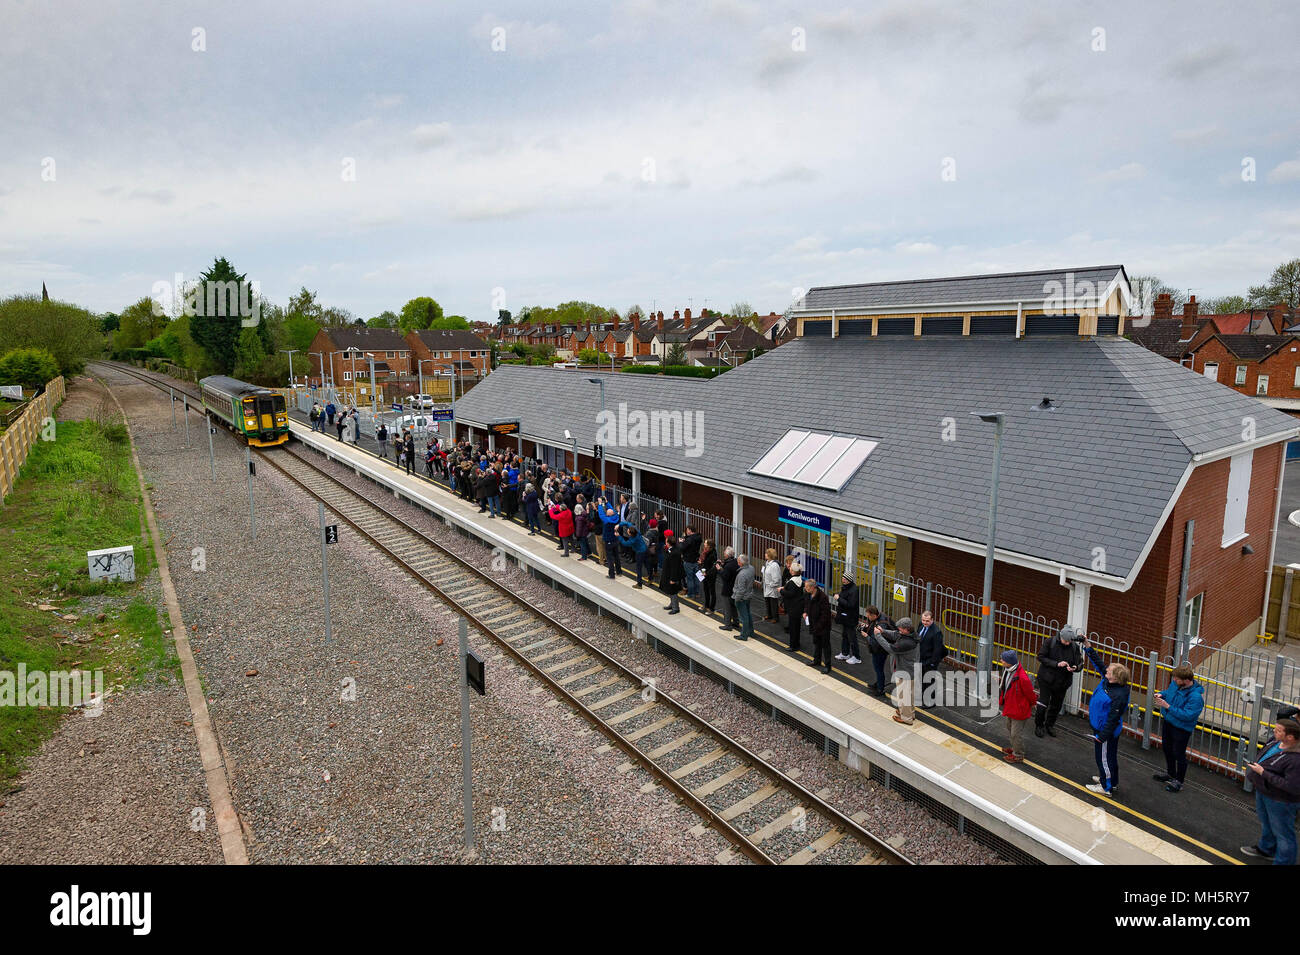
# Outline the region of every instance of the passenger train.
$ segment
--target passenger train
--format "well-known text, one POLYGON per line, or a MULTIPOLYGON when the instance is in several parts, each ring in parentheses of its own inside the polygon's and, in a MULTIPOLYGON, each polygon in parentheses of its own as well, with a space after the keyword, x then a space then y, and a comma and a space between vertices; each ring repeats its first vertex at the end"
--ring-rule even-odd
POLYGON ((209 376, 199 382, 203 407, 248 441, 250 445, 262 447, 280 445, 288 440, 289 428, 285 396, 274 391, 225 376, 209 376))

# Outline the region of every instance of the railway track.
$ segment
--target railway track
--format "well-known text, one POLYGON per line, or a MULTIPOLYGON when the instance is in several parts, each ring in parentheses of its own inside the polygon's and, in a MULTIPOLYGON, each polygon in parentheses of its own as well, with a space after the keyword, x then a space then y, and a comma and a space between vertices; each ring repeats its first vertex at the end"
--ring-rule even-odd
POLYGON ((547 613, 523 602, 504 585, 408 525, 399 516, 360 495, 304 457, 282 450, 255 453, 328 508, 496 643, 605 734, 631 758, 736 845, 752 861, 767 864, 906 864, 911 861, 848 817, 601 650, 547 613))
MULTIPOLYGON (((321 503, 494 642, 629 756, 625 767, 640 766, 753 861, 762 864, 912 864, 903 854, 676 700, 584 639, 580 634, 542 610, 527 604, 489 575, 407 524, 400 516, 347 487, 315 463, 287 449, 253 450, 255 454, 321 503)), ((111 366, 158 388, 176 387, 144 374, 115 365, 111 366)))

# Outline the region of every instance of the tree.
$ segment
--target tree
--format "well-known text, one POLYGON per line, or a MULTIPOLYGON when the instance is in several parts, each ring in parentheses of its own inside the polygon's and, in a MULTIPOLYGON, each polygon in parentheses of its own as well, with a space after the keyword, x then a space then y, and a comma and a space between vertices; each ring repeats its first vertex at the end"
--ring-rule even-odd
POLYGON ((369 327, 376 328, 393 328, 397 327, 398 321, 398 316, 391 311, 387 310, 368 320, 366 323, 369 327))
POLYGON ((99 320, 100 331, 106 334, 118 330, 120 326, 120 319, 118 315, 114 313, 105 313, 99 320))
POLYGON ((1300 257, 1284 263, 1278 266, 1264 285, 1251 287, 1249 291, 1250 304, 1255 307, 1262 308, 1273 304, 1284 303, 1291 309, 1295 309, 1300 303, 1300 257))
POLYGON ((729 315, 743 321, 755 314, 755 311, 750 303, 744 300, 733 304, 728 314, 729 315))
POLYGON ((304 285, 298 293, 290 297, 286 312, 290 314, 299 315, 314 319, 319 320, 323 309, 317 301, 316 292, 307 290, 304 285))
POLYGON ((120 327, 114 338, 114 347, 117 352, 122 353, 125 349, 140 347, 147 341, 159 335, 168 323, 166 315, 157 314, 158 310, 153 299, 145 297, 123 309, 119 317, 120 327))
POLYGON ((234 358, 233 369, 234 377, 255 383, 262 365, 268 356, 256 328, 248 327, 241 329, 233 350, 234 358))
POLYGON ((511 320, 511 314, 510 310, 504 309, 498 309, 498 325, 504 326, 510 324, 511 320))
POLYGON ((47 350, 39 348, 14 348, 0 357, 0 384, 17 384, 27 388, 36 388, 57 377, 59 373, 58 364, 54 356, 47 350))
POLYGON ((87 310, 73 304, 55 300, 43 301, 39 295, 11 296, 0 302, 0 342, 6 348, 28 347, 44 349, 54 356, 60 373, 66 376, 80 372, 88 358, 103 353, 104 339, 99 327, 99 319, 87 310))
POLYGON ((627 310, 627 317, 630 322, 634 314, 644 319, 645 315, 644 309, 639 305, 632 305, 627 310))
POLYGON ((1162 294, 1169 294, 1175 307, 1187 302, 1187 294, 1166 284, 1156 276, 1146 275, 1130 276, 1130 286, 1135 304, 1136 314, 1149 315, 1153 313, 1155 299, 1162 294))
POLYGON ((584 364, 597 364, 601 358, 601 353, 595 349, 585 348, 578 351, 577 356, 578 361, 584 364))
POLYGON ((398 327, 403 334, 433 327, 433 322, 443 318, 443 309, 435 300, 427 296, 422 296, 411 299, 402 307, 398 323, 398 327))
POLYGON ((322 308, 320 315, 321 324, 330 327, 341 327, 354 324, 364 324, 364 322, 347 309, 334 306, 322 308))
POLYGON ((195 342, 206 354, 211 363, 221 374, 229 374, 236 367, 236 344, 250 328, 242 328, 240 298, 251 301, 251 290, 247 290, 246 274, 237 273, 231 263, 223 257, 218 257, 208 270, 202 273, 195 289, 194 314, 191 321, 191 334, 195 342))
POLYGON ((664 364, 670 365, 685 365, 687 362, 687 355, 685 343, 675 342, 668 348, 664 364))
POLYGON ((1231 295, 1210 300, 1207 304, 1208 311, 1219 315, 1233 314, 1245 311, 1249 306, 1249 302, 1245 297, 1238 295, 1231 295))
POLYGON ((454 315, 436 319, 430 324, 429 328, 434 329, 470 329, 472 324, 463 316, 454 315))

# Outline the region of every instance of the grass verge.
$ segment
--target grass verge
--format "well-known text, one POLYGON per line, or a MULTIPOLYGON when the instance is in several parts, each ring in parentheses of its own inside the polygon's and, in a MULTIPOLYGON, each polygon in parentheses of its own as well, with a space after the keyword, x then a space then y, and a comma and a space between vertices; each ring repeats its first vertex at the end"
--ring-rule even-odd
MULTIPOLYGON (((0 670, 15 673, 21 662, 28 671, 102 670, 108 691, 151 680, 179 678, 179 665, 152 599, 142 595, 141 586, 156 565, 148 539, 143 533, 142 504, 125 430, 119 422, 59 422, 55 442, 36 442, 16 485, 0 510, 0 670), (89 579, 86 551, 129 544, 135 547, 136 582, 100 582, 89 579)), ((63 708, 0 705, 0 795, 10 788, 26 760, 69 713, 63 708)))

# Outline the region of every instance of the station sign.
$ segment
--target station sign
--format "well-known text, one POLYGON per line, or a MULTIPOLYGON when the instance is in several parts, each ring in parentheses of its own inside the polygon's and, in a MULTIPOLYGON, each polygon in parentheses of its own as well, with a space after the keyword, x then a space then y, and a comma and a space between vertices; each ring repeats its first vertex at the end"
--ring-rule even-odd
POLYGON ((453 420, 453 415, 451 409, 435 409, 430 412, 431 420, 437 422, 453 420))
POLYGON ((391 410, 395 412, 400 412, 403 410, 403 406, 399 403, 394 402, 390 404, 391 410))
POLYGON ((602 444, 595 444, 593 447, 593 458, 597 461, 602 461, 604 458, 604 449, 602 444))
POLYGON ((488 424, 488 430, 493 434, 499 436, 504 436, 517 434, 520 429, 520 423, 518 420, 492 423, 488 424))
POLYGON ((325 528, 325 537, 326 543, 331 544, 338 542, 338 524, 333 525, 327 525, 325 528))
POLYGON ((780 522, 826 534, 831 533, 832 521, 830 516, 821 514, 800 508, 796 508, 779 505, 778 518, 780 522))

